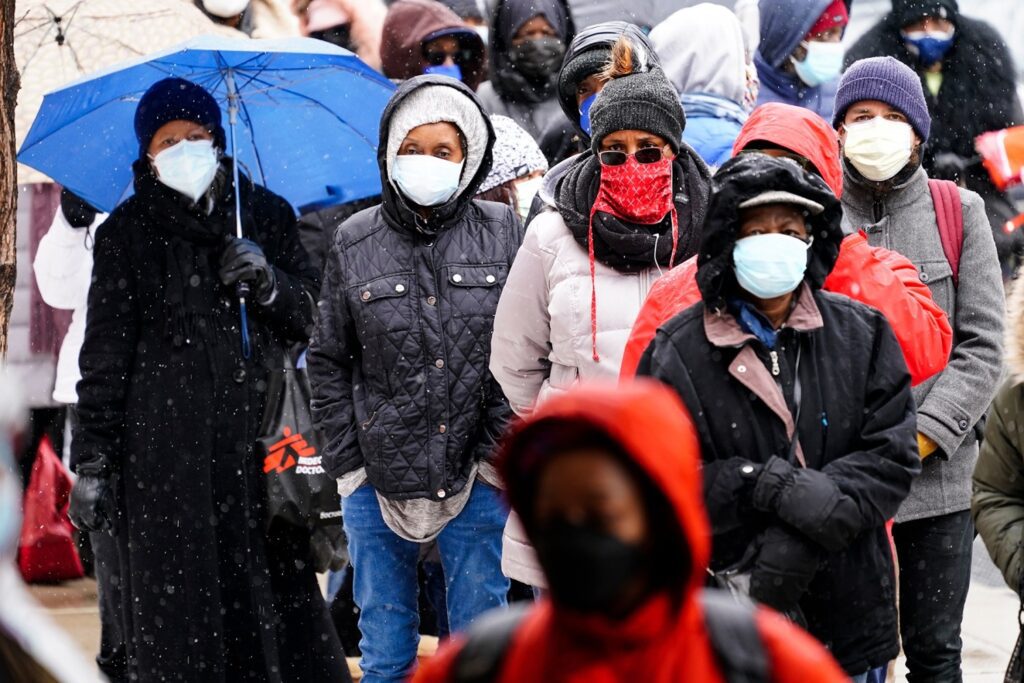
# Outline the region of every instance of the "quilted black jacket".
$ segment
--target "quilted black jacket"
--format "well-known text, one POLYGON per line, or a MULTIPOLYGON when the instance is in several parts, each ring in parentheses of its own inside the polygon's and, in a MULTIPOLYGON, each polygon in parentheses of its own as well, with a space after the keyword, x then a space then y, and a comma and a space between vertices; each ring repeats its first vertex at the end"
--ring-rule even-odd
POLYGON ((454 80, 419 76, 400 87, 383 114, 378 158, 382 177, 382 204, 351 216, 336 232, 326 263, 317 325, 307 359, 313 391, 313 416, 325 435, 324 468, 335 478, 365 466, 370 483, 382 494, 393 499, 429 498, 437 501, 463 489, 473 463, 491 456, 512 412, 488 369, 493 318, 505 277, 522 239, 522 226, 510 207, 472 199, 491 165, 492 130, 484 161, 466 191, 436 209, 426 222, 413 211, 387 178, 385 158, 389 121, 398 104, 414 90, 429 84, 457 88, 477 102, 470 90, 454 80))

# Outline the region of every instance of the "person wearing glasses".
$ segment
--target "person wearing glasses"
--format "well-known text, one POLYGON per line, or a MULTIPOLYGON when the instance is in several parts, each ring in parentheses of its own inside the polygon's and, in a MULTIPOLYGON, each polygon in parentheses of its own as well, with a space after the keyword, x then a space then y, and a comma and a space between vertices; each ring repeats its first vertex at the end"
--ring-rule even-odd
POLYGON ((866 681, 869 672, 888 663, 899 652, 893 558, 884 524, 894 516, 920 469, 910 374, 893 331, 881 312, 821 288, 837 259, 842 239, 840 202, 823 180, 789 159, 753 153, 732 158, 716 173, 698 259, 697 281, 703 300, 662 325, 641 359, 638 374, 656 377, 677 391, 695 421, 701 442, 705 499, 713 529, 711 569, 718 580, 787 615, 825 644, 854 681, 866 681))
POLYGON ((399 0, 391 4, 384 21, 381 45, 381 59, 384 75, 395 81, 403 81, 424 74, 448 76, 461 81, 474 91, 481 84, 485 73, 485 49, 483 40, 477 32, 450 9, 436 0, 399 0))
MULTIPOLYGON (((620 38, 611 51, 610 61, 601 75, 604 85, 590 110, 592 149, 578 156, 557 186, 556 211, 543 212, 533 220, 513 264, 496 311, 490 367, 516 414, 529 415, 535 405, 581 381, 616 378, 628 333, 652 284, 662 273, 696 253, 710 181, 706 165, 693 150, 680 141, 685 119, 677 94, 659 67, 652 67, 628 38, 620 38)), ((507 528, 502 561, 505 574, 528 585, 545 586, 544 578, 517 522, 507 528)))

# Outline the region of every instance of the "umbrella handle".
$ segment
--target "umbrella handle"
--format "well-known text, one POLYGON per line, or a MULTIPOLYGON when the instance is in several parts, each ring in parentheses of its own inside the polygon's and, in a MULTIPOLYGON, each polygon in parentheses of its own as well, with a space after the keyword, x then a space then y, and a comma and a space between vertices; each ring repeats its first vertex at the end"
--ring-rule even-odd
POLYGON ((251 346, 248 325, 247 310, 247 306, 246 302, 251 290, 249 283, 245 282, 238 282, 236 285, 236 291, 239 301, 240 323, 240 332, 243 358, 247 360, 251 357, 251 346))
MULTIPOLYGON (((228 98, 229 124, 231 137, 232 157, 232 172, 235 206, 236 238, 243 239, 238 162, 238 153, 236 139, 237 116, 239 96, 236 86, 233 69, 226 69, 225 79, 228 90, 228 98)), ((241 342, 243 358, 247 360, 251 357, 251 348, 248 325, 246 300, 250 293, 250 285, 245 282, 238 282, 235 290, 239 300, 241 342)))

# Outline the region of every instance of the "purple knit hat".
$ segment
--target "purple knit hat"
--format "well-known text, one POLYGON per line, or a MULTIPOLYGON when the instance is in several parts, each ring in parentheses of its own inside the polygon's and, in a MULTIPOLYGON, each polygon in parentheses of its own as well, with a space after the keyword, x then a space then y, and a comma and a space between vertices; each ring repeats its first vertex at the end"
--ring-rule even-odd
POLYGON ((903 113, 923 142, 927 140, 930 132, 931 119, 920 78, 912 69, 893 57, 873 57, 855 62, 844 73, 839 83, 834 106, 833 126, 838 128, 850 106, 857 102, 865 100, 875 100, 884 102, 903 113))

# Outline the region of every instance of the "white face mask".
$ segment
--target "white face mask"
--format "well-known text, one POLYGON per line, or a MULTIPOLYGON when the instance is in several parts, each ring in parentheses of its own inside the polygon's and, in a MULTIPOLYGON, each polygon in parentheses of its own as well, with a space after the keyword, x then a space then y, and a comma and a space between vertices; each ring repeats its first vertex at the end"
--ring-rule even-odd
POLYGON ((868 121, 849 124, 844 124, 846 136, 843 146, 844 155, 865 178, 872 181, 881 182, 892 178, 907 165, 911 157, 914 143, 912 127, 907 123, 876 117, 868 121))
POLYGON ((227 19, 235 17, 243 13, 249 4, 249 0, 203 0, 204 9, 210 14, 214 16, 227 19))
POLYGON ((529 214, 534 199, 541 187, 544 180, 543 176, 539 176, 534 178, 518 181, 515 186, 518 203, 516 208, 521 218, 524 222, 529 214))
POLYGON ((418 154, 398 155, 392 165, 391 180, 404 196, 417 205, 423 207, 437 206, 445 203, 454 196, 459 186, 464 162, 455 163, 427 155, 418 154))
POLYGON ((152 157, 152 162, 157 172, 159 181, 169 187, 188 197, 195 203, 209 188, 216 174, 219 165, 218 156, 211 140, 202 140, 192 141, 184 140, 152 157))

